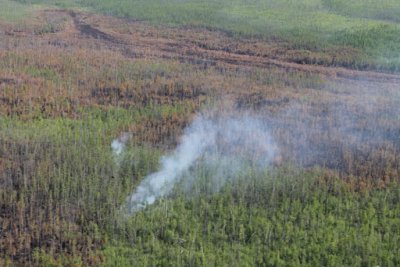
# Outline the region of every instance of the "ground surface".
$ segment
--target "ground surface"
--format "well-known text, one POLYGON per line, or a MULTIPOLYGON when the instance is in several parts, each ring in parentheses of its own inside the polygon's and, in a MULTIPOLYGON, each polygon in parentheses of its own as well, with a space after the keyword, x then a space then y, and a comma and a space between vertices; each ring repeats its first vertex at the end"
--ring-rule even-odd
POLYGON ((59 9, 40 6, 24 11, 27 18, 12 22, 9 18, 0 22, 0 253, 0 264, 67 265, 71 266, 88 265, 199 266, 250 265, 371 265, 394 266, 399 264, 399 214, 398 185, 400 177, 400 75, 392 70, 384 72, 373 65, 358 68, 351 61, 356 61, 360 51, 347 47, 318 52, 294 47, 284 40, 239 36, 201 26, 164 25, 103 15, 78 9, 59 9), (200 196, 175 193, 178 197, 165 200, 127 220, 121 219, 120 208, 143 177, 157 169, 159 156, 175 148, 185 128, 200 111, 215 117, 246 113, 260 118, 267 126, 280 149, 263 180, 249 169, 240 186, 232 186, 215 195, 200 196), (116 162, 110 147, 111 141, 127 132, 130 136, 124 156, 116 162))

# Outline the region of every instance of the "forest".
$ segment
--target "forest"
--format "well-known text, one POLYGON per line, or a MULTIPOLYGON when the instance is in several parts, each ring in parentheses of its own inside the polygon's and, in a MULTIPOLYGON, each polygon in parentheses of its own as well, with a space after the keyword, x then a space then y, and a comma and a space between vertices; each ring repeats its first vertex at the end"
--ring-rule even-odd
POLYGON ((0 266, 400 266, 400 25, 398 1, 286 0, 206 1, 184 0, 122 0, 0 0, 0 266))

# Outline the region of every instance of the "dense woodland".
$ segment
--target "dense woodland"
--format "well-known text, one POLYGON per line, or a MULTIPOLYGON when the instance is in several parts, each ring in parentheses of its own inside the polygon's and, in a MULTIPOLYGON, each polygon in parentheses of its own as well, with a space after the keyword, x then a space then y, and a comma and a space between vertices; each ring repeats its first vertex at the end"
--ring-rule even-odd
POLYGON ((384 0, 379 8, 370 1, 263 1, 233 1, 228 5, 225 0, 199 2, 161 1, 18 1, 0 0, 4 11, 0 11, 0 266, 399 266, 400 262, 400 130, 399 20, 396 13, 400 8, 398 1, 384 0), (190 124, 199 113, 222 119, 241 114, 256 117, 270 133, 279 150, 269 164, 255 167, 256 152, 248 159, 240 146, 229 148, 232 155, 242 155, 240 168, 227 166, 218 156, 212 166, 200 159, 181 177, 171 193, 140 211, 130 214, 126 211, 127 199, 145 177, 159 169, 160 159, 175 149, 190 124), (128 136, 123 152, 117 155, 111 147, 112 140, 128 136), (226 179, 222 187, 215 191, 214 182, 216 176, 226 179), (292 35, 297 26, 310 35, 292 35), (302 11, 292 22, 294 10, 302 11), (208 13, 218 7, 219 13, 208 13))

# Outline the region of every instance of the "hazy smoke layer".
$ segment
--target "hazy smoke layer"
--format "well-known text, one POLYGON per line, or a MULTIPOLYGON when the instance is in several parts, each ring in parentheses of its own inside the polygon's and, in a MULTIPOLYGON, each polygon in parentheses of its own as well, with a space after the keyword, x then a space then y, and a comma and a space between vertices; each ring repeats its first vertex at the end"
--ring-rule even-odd
POLYGON ((119 138, 113 140, 111 144, 112 149, 114 154, 118 156, 119 155, 122 153, 125 147, 126 142, 129 140, 130 136, 130 134, 128 133, 122 133, 119 138))
MULTIPOLYGON (((142 182, 128 200, 128 209, 133 213, 148 205, 154 203, 157 199, 170 193, 174 186, 185 173, 200 159, 207 164, 212 165, 218 162, 234 162, 238 162, 242 159, 250 160, 261 166, 265 166, 271 162, 277 151, 276 147, 272 141, 265 123, 254 117, 245 115, 233 118, 228 117, 218 118, 207 118, 203 116, 197 117, 185 131, 180 143, 176 149, 169 155, 162 158, 160 163, 161 167, 159 171, 144 178, 142 182)), ((191 177, 191 179, 196 179, 196 177, 191 177)), ((220 166, 229 166, 223 164, 220 166)))
POLYGON ((124 148, 125 144, 118 139, 114 139, 111 144, 112 149, 113 151, 116 155, 120 155, 122 152, 124 148))

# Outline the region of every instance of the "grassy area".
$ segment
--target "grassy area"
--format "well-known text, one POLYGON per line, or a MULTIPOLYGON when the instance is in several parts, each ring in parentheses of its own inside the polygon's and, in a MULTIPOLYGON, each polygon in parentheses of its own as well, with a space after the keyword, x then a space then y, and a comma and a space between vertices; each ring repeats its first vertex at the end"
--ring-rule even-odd
MULTIPOLYGON (((116 131, 131 124, 139 124, 147 118, 156 118, 163 113, 171 117, 178 110, 169 106, 162 106, 140 109, 111 109, 106 112, 99 109, 85 109, 83 120, 45 119, 27 122, 6 118, 0 119, 0 155, 6 170, 1 177, 0 201, 3 209, 11 213, 2 215, 2 229, 17 235, 17 239, 5 238, 3 248, 6 255, 11 255, 14 247, 22 251, 35 244, 29 262, 38 266, 92 265, 113 266, 247 266, 272 264, 277 266, 296 265, 308 266, 323 265, 329 266, 346 265, 351 266, 374 265, 397 266, 400 260, 398 256, 400 229, 399 187, 395 183, 385 189, 375 189, 365 192, 357 192, 335 174, 318 168, 305 171, 293 166, 284 165, 278 168, 256 171, 250 166, 241 170, 238 179, 228 183, 215 195, 208 182, 212 173, 200 164, 189 175, 201 175, 190 191, 176 187, 173 194, 129 218, 119 213, 127 197, 144 175, 156 170, 161 151, 141 144, 130 144, 118 163, 112 153, 110 145, 116 131), (18 225, 19 231, 13 230, 12 225, 18 225)), ((6 256, 0 263, 7 265, 18 259, 6 256)))
POLYGON ((0 3, 1 8, 0 11, 0 22, 20 22, 24 20, 31 12, 35 9, 31 6, 24 5, 15 1, 3 0, 1 0, 0 3))
MULTIPOLYGON (((2 238, 2 265, 16 261, 15 252, 20 253, 26 249, 38 248, 59 251, 57 257, 63 257, 63 265, 83 261, 79 251, 84 247, 97 247, 102 243, 100 234, 94 235, 104 226, 111 226, 115 223, 107 220, 115 217, 117 209, 133 186, 132 171, 120 178, 114 179, 117 170, 111 150, 110 144, 114 130, 141 117, 138 110, 126 111, 117 109, 104 114, 95 110, 84 112, 89 115, 84 120, 50 119, 39 120, 34 122, 21 122, 4 118, 0 119, 1 131, 1 163, 3 170, 0 194, 2 209, 11 213, 1 213, 2 230, 15 235, 2 238), (26 214, 28 206, 33 207, 31 215, 17 219, 11 214, 26 214), (13 178, 6 173, 14 172, 19 163, 23 171, 13 178), (19 226, 17 232, 11 229, 13 224, 19 226), (49 243, 37 246, 45 239, 49 239, 49 243), (92 235, 89 240, 87 234, 92 235)), ((149 171, 151 153, 143 149, 136 149, 136 155, 141 155, 142 160, 129 166, 136 167, 135 175, 149 171)), ((30 251, 28 261, 45 267, 37 253, 30 251)), ((95 249, 89 249, 86 255, 98 260, 95 249)), ((153 157, 153 163, 157 159, 153 157)))
POLYGON ((133 266, 180 266, 277 265, 352 265, 375 264, 393 266, 398 264, 399 207, 398 202, 398 145, 396 132, 400 126, 394 107, 398 107, 398 92, 390 86, 377 91, 374 85, 338 84, 318 74, 277 69, 204 67, 168 60, 127 59, 111 52, 79 49, 70 51, 67 57, 60 49, 41 51, 24 50, 3 52, 0 67, 2 82, 0 132, 0 204, 3 235, 0 239, 2 246, 0 265, 19 263, 40 266, 133 266), (267 119, 271 115, 273 119, 268 122, 285 158, 284 164, 259 170, 249 166, 240 171, 238 179, 228 182, 218 193, 209 188, 215 172, 199 165, 187 175, 200 176, 189 191, 177 186, 172 194, 158 201, 152 206, 129 217, 122 213, 127 198, 145 176, 157 169, 160 157, 173 149, 194 112, 200 109, 215 109, 222 114, 231 112, 224 101, 232 101, 235 109, 262 114, 267 119), (125 132, 133 133, 124 152, 118 157, 111 151, 111 141, 125 132), (360 144, 357 139, 370 136, 360 144))
POLYGON ((344 1, 314 0, 290 1, 226 1, 222 0, 214 1, 162 1, 158 0, 144 1, 111 1, 105 0, 99 1, 83 0, 81 4, 91 7, 95 10, 114 15, 149 21, 156 24, 163 23, 178 25, 201 26, 226 31, 234 35, 250 37, 258 37, 271 40, 279 39, 289 42, 290 46, 313 51, 322 51, 344 46, 355 48, 364 54, 363 58, 353 65, 357 68, 364 68, 369 65, 388 70, 398 70, 400 63, 399 55, 400 51, 400 27, 398 19, 398 13, 400 6, 399 1, 387 0, 382 2, 364 1, 360 0, 349 3, 344 1))
POLYGON ((318 172, 312 174, 302 173, 288 169, 282 169, 277 172, 258 177, 246 173, 240 184, 231 184, 218 195, 210 196, 178 197, 161 201, 158 205, 136 215, 129 220, 119 234, 125 237, 127 241, 106 247, 105 251, 106 259, 105 266, 268 266, 354 266, 373 265, 396 266, 399 262, 397 255, 400 230, 398 226, 400 221, 396 214, 400 213, 398 202, 399 188, 392 188, 387 190, 370 192, 368 196, 351 193, 347 193, 338 180, 331 193, 327 191, 325 185, 318 187, 316 179, 318 172))
POLYGON ((257 0, 251 1, 227 1, 223 0, 211 1, 163 1, 159 0, 143 1, 111 1, 107 0, 95 1, 91 0, 75 1, 53 1, 33 0, 31 1, 18 1, 24 3, 37 3, 68 8, 80 6, 89 7, 96 11, 118 16, 148 21, 155 24, 166 24, 178 26, 198 26, 221 30, 240 37, 254 37, 269 40, 279 40, 288 42, 288 48, 309 50, 314 52, 335 50, 345 47, 356 49, 362 56, 355 59, 349 66, 355 68, 363 69, 367 68, 380 69, 388 71, 398 71, 400 66, 400 36, 400 27, 397 14, 400 9, 398 1, 386 0, 382 3, 362 0, 347 2, 338 0, 264 1, 257 0))
POLYGON ((400 19, 398 15, 400 11, 400 6, 398 1, 394 0, 388 0, 379 2, 368 0, 347 1, 341 0, 323 0, 323 5, 330 10, 337 13, 345 15, 349 15, 354 17, 367 18, 371 18, 381 20, 385 20, 389 21, 400 22, 400 19))
POLYGON ((79 2, 79 1, 58 0, 57 0, 12 0, 10 1, 16 2, 23 3, 21 4, 36 5, 41 5, 45 7, 51 7, 70 8, 75 8, 80 7, 79 2))
POLYGON ((0 103, 0 266, 366 266, 400 266, 400 149, 399 84, 393 76, 332 68, 322 68, 289 64, 286 59, 301 63, 395 70, 399 67, 399 22, 396 14, 400 4, 393 0, 386 0, 380 4, 370 1, 313 0, 187 1, 175 0, 123 1, 89 0, 74 1, 30 0, 15 2, 0 0, 2 17, 7 22, 23 19, 38 5, 67 8, 82 6, 113 15, 145 20, 151 23, 137 24, 106 17, 77 12, 52 11, 42 12, 44 18, 30 30, 9 32, 0 42, 0 103), (219 123, 243 115, 251 122, 235 126, 257 125, 263 134, 253 131, 237 138, 228 126, 215 134, 213 149, 204 153, 186 170, 181 173, 169 194, 133 214, 126 211, 127 200, 148 175, 158 170, 183 138, 185 131, 198 113, 219 123), (280 53, 282 65, 262 64, 263 51, 280 53), (111 145, 114 139, 125 140, 122 154, 115 153, 111 145), (277 147, 270 160, 265 160, 264 142, 277 147), (198 30, 199 26, 230 33, 219 40, 219 32, 198 30), (343 51, 343 60, 334 62, 334 51, 343 51), (320 55, 321 61, 309 62, 309 53, 320 55), (103 30, 105 38, 87 33, 103 30), (174 27, 153 27, 165 23, 174 27), (136 32, 128 27, 140 27, 136 32))

